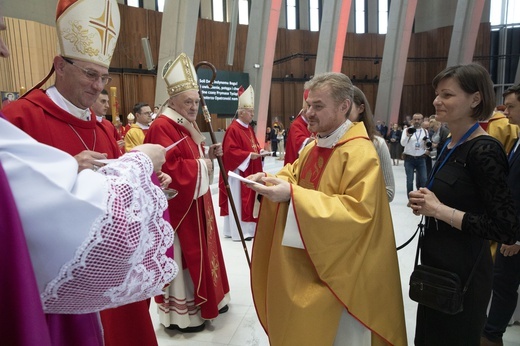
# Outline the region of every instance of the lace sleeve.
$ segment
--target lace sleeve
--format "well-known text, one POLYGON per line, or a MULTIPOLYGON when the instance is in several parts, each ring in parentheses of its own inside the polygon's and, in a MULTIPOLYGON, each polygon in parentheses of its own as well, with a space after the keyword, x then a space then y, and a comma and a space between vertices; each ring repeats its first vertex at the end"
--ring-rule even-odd
POLYGON ((152 184, 150 177, 153 172, 152 163, 145 154, 134 152, 125 155, 119 160, 100 169, 99 172, 105 175, 108 191, 105 203, 105 213, 98 218, 91 227, 89 235, 77 250, 73 259, 63 265, 58 276, 48 284, 41 296, 45 313, 80 314, 98 311, 142 300, 161 293, 163 287, 177 275, 178 269, 176 263, 165 255, 167 249, 173 245, 173 228, 161 217, 167 206, 166 199, 160 188, 152 184))
POLYGON ((462 230, 473 233, 484 238, 494 240, 502 243, 511 244, 515 242, 517 233, 520 227, 514 209, 514 205, 507 182, 507 175, 509 170, 507 159, 503 150, 496 141, 486 140, 483 145, 476 146, 470 152, 468 159, 468 167, 471 172, 478 191, 482 194, 485 213, 466 213, 463 219, 462 230))

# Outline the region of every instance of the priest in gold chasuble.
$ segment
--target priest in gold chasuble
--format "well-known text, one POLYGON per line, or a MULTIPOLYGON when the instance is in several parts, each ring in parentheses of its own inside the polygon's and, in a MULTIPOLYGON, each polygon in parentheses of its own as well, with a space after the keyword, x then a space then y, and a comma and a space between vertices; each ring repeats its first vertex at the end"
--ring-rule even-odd
POLYGON ((258 173, 248 178, 262 184, 246 184, 263 196, 252 256, 252 289, 256 311, 272 345, 407 345, 400 277, 392 221, 382 172, 377 154, 362 123, 353 123, 347 120, 352 98, 352 85, 348 77, 339 73, 327 73, 316 76, 304 86, 310 90, 307 101, 309 130, 318 134, 316 140, 304 148, 295 162, 287 165, 274 177, 258 173))

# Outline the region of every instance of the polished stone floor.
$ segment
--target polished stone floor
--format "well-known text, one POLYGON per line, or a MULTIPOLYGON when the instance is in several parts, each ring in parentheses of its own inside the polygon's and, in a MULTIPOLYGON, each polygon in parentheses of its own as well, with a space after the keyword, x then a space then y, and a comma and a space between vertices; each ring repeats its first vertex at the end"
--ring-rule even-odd
MULTIPOLYGON (((256 316, 250 290, 250 280, 246 258, 240 243, 221 236, 221 242, 226 264, 231 291, 231 300, 229 311, 209 323, 204 331, 196 334, 185 334, 175 331, 166 330, 158 321, 155 304, 152 303, 150 311, 156 330, 159 346, 171 346, 175 345, 194 346, 224 345, 243 346, 260 346, 269 345, 268 340, 256 316)), ((416 228, 419 218, 413 215, 407 207, 404 167, 401 160, 400 166, 393 166, 396 185, 396 195, 391 207, 395 233, 396 243, 400 245, 412 235, 416 228)), ((415 239, 411 244, 398 252, 405 309, 406 322, 409 344, 413 344, 413 339, 415 324, 416 303, 408 299, 408 279, 413 267, 416 245, 417 243, 415 239)), ((504 346, 520 346, 520 324, 509 327, 504 338, 504 346)), ((272 157, 267 157, 264 163, 264 170, 275 174, 282 166, 284 162, 272 157)), ((212 184, 212 192, 215 209, 218 215, 218 191, 217 184, 212 184)), ((222 229, 222 219, 217 215, 219 222, 219 228, 222 229)), ((250 253, 252 242, 246 242, 250 253)))

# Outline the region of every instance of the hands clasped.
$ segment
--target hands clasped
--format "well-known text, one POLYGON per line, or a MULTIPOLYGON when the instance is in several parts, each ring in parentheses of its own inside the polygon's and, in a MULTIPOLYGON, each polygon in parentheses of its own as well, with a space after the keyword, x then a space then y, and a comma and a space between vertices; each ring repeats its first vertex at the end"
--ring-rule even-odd
POLYGON ((520 245, 516 244, 510 245, 502 244, 500 250, 500 251, 503 255, 507 257, 509 256, 518 255, 518 254, 520 250, 520 245))
POLYGON ((409 192, 409 205, 415 215, 435 216, 437 209, 441 203, 438 199, 434 193, 427 188, 421 188, 418 190, 409 192))

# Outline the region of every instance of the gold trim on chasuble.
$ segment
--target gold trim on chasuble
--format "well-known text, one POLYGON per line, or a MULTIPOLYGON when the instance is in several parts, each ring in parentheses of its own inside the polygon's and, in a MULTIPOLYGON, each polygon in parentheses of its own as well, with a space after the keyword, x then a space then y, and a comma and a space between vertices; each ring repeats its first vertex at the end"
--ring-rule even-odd
POLYGON ((247 131, 249 135, 248 138, 251 144, 251 148, 253 149, 255 153, 259 153, 259 146, 257 146, 256 141, 256 137, 255 139, 254 134, 251 128, 250 129, 248 125, 247 131))
POLYGON ((324 169, 333 153, 335 148, 323 148, 315 146, 311 151, 303 164, 299 180, 298 185, 304 188, 309 189, 318 190, 319 185, 324 169))
POLYGON ((208 204, 208 192, 203 196, 204 204, 208 206, 204 208, 205 212, 205 216, 207 229, 207 237, 208 253, 210 262, 211 270, 210 268, 214 287, 219 286, 220 280, 220 263, 218 253, 216 237, 218 233, 216 226, 216 221, 214 217, 214 209, 213 211, 211 196, 208 204))

